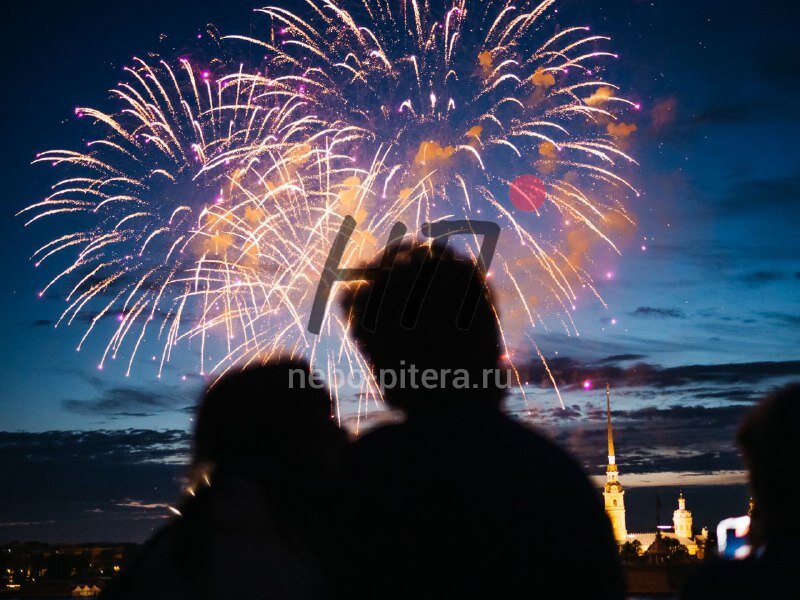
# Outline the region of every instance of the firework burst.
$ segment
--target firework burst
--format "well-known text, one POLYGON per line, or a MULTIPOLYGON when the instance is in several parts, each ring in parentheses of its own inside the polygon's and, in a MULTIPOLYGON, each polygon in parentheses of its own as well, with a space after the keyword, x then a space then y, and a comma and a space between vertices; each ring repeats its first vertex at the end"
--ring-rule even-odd
POLYGON ((303 100, 280 90, 263 88, 264 80, 246 82, 239 71, 215 80, 209 70, 199 70, 183 59, 175 66, 161 60, 155 67, 137 58, 133 67, 125 68, 127 79, 111 91, 120 109, 113 115, 89 108, 76 108, 76 116, 92 120, 92 129, 103 136, 88 142, 86 151, 56 150, 40 153, 34 162, 65 169, 69 174, 56 184, 47 198, 22 210, 30 225, 44 218, 69 217, 74 230, 50 241, 34 253, 36 267, 56 256, 71 253, 72 262, 45 285, 39 296, 45 295, 56 283, 67 283, 66 307, 58 323, 71 323, 81 314, 90 323, 77 349, 105 316, 115 318, 118 322, 99 364, 100 369, 109 356, 115 357, 128 339, 131 343, 128 371, 148 329, 155 329, 165 341, 160 365, 170 358, 171 349, 185 332, 182 325, 189 309, 187 302, 198 290, 197 269, 207 257, 220 251, 223 240, 208 234, 209 209, 235 202, 248 184, 259 179, 252 169, 262 159, 299 139, 311 139, 319 124, 311 117, 297 114, 303 100))
MULTIPOLYGON (((582 288, 596 293, 586 262, 595 239, 614 247, 614 237, 629 220, 623 204, 636 193, 619 168, 634 162, 623 149, 628 126, 619 120, 626 110, 638 108, 605 79, 603 64, 615 56, 603 48, 608 39, 581 27, 559 27, 553 17, 552 2, 469 2, 363 0, 360 4, 309 0, 302 15, 276 6, 260 9, 270 20, 265 37, 228 36, 261 47, 266 57, 261 69, 200 69, 184 59, 175 65, 138 60, 112 93, 119 107, 113 115, 87 108, 75 111, 103 133, 83 152, 59 150, 42 153, 35 160, 70 169, 46 199, 23 210, 31 222, 60 215, 76 219, 74 230, 43 245, 34 256, 37 266, 53 256, 72 253, 74 260, 44 287, 67 282, 67 305, 60 323, 91 311, 85 338, 105 316, 118 319, 100 363, 129 347, 128 371, 149 329, 163 341, 162 368, 180 339, 199 339, 202 372, 219 372, 236 363, 261 360, 280 352, 304 353, 330 374, 340 364, 363 370, 362 360, 346 339, 347 323, 329 310, 320 337, 306 332, 307 310, 332 242, 345 216, 353 216, 359 225, 345 255, 343 267, 376 255, 396 221, 418 228, 423 223, 452 217, 500 221, 505 229, 492 274, 506 318, 523 337, 505 340, 510 360, 515 346, 537 349, 529 329, 545 325, 544 315, 557 314, 567 333, 576 331, 570 316, 582 288)), ((464 240, 464 250, 475 255, 479 240, 464 240)), ((378 397, 368 381, 366 397, 378 397)))
POLYGON ((604 78, 604 64, 617 56, 604 49, 609 38, 591 33, 588 27, 560 27, 554 20, 553 2, 447 2, 404 0, 398 3, 364 0, 360 3, 309 0, 302 15, 274 5, 259 10, 271 20, 265 38, 233 36, 266 50, 267 72, 277 83, 303 96, 318 113, 361 132, 349 153, 357 160, 383 152, 380 192, 363 205, 359 221, 368 232, 388 214, 415 225, 449 217, 496 220, 506 224, 507 235, 501 246, 495 281, 506 301, 504 314, 514 314, 529 327, 545 326, 544 314, 558 314, 567 333, 577 332, 571 316, 580 291, 587 288, 602 302, 585 263, 596 239, 616 250, 614 237, 631 224, 623 200, 638 193, 619 171, 635 161, 624 151, 625 137, 632 129, 619 118, 639 105, 618 95, 618 87, 604 78))

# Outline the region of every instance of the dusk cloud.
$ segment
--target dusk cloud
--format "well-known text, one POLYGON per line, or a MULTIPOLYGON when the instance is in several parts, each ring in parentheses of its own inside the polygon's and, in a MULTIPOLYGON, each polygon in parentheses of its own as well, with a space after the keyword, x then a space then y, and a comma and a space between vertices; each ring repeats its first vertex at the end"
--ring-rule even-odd
POLYGON ((15 485, 0 486, 0 522, 5 524, 0 534, 5 539, 38 539, 46 541, 142 540, 160 524, 166 513, 150 507, 176 503, 189 445, 189 435, 183 431, 124 430, 110 431, 0 432, 0 461, 4 468, 4 477, 15 485))
MULTIPOLYGON (((582 362, 568 357, 560 357, 547 360, 550 371, 560 386, 580 388, 587 379, 608 382, 616 386, 632 387, 671 388, 698 383, 709 385, 757 384, 775 378, 800 378, 800 361, 737 363, 702 365, 689 365, 665 368, 658 365, 643 362, 635 363, 625 367, 606 361, 595 363, 582 362)), ((549 375, 540 361, 532 361, 526 365, 518 365, 523 381, 540 382, 549 386, 549 375)))
POLYGON ((736 181, 731 187, 727 195, 724 208, 738 214, 745 212, 768 212, 774 217, 775 211, 779 211, 793 214, 797 207, 797 201, 800 196, 800 173, 790 173, 770 178, 753 178, 736 181))
POLYGON ((629 353, 627 354, 618 354, 605 357, 597 361, 598 364, 609 363, 616 363, 635 360, 640 361, 646 358, 646 355, 640 354, 633 354, 629 353))
POLYGON ((643 306, 637 308, 632 314, 639 317, 668 318, 686 318, 683 312, 677 309, 659 308, 643 306))
MULTIPOLYGON (((61 401, 63 408, 71 412, 88 416, 95 416, 115 418, 122 417, 150 417, 166 411, 175 411, 186 412, 192 407, 188 403, 192 398, 187 396, 183 389, 165 385, 156 390, 133 386, 107 386, 104 380, 92 375, 86 379, 92 385, 98 389, 96 395, 83 399, 68 398, 61 401)), ((191 373, 183 377, 200 378, 197 374, 191 373)))
POLYGON ((164 402, 151 392, 133 388, 114 387, 104 391, 98 397, 88 400, 66 399, 62 401, 63 407, 67 410, 81 414, 111 416, 153 416, 165 408, 164 402))
POLYGON ((757 270, 745 274, 742 278, 745 283, 756 284, 764 284, 779 281, 788 280, 792 278, 792 274, 780 271, 770 270, 757 270))

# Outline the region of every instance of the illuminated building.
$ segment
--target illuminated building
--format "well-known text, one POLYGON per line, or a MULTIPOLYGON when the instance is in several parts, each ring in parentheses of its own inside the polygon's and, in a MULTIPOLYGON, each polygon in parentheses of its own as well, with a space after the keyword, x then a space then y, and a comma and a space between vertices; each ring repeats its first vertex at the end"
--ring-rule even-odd
POLYGON ((619 544, 625 543, 627 539, 627 532, 625 519, 624 490, 618 478, 618 468, 616 464, 611 420, 610 401, 610 386, 606 385, 607 407, 607 427, 608 451, 607 480, 603 491, 605 510, 611 522, 615 540, 619 544))
POLYGON ((619 471, 616 462, 612 427, 610 401, 610 386, 606 385, 607 413, 608 464, 606 474, 607 479, 603 491, 605 510, 610 520, 615 540, 619 545, 637 540, 641 545, 641 551, 646 552, 659 538, 672 538, 687 548, 689 555, 702 558, 709 532, 705 527, 699 535, 693 535, 693 519, 691 511, 686 509, 686 500, 681 490, 678 499, 678 507, 673 513, 673 528, 658 526, 659 532, 628 533, 626 526, 624 496, 625 492, 619 478, 619 471))

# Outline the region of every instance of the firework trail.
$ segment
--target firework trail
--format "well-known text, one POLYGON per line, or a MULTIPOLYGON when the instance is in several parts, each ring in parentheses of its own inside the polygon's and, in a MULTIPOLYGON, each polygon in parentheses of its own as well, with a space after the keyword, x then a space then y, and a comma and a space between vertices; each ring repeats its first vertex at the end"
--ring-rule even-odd
MULTIPOLYGON (((265 37, 228 36, 258 46, 266 59, 261 69, 199 69, 185 59, 174 65, 136 60, 125 81, 112 91, 120 108, 113 115, 90 109, 75 111, 103 131, 84 153, 62 150, 41 153, 35 161, 71 168, 46 199, 23 210, 30 222, 74 212, 81 225, 41 247, 34 256, 37 266, 52 256, 73 252, 74 261, 49 282, 42 294, 59 281, 69 289, 62 321, 73 322, 81 313, 90 315, 84 340, 104 316, 118 319, 101 361, 127 351, 129 369, 149 329, 162 341, 162 368, 179 340, 199 340, 202 372, 220 372, 237 363, 261 360, 280 352, 303 353, 330 375, 339 365, 363 371, 363 362, 346 337, 347 323, 330 309, 320 337, 305 331, 310 301, 332 242, 345 216, 353 215, 359 226, 345 254, 343 267, 378 254, 394 222, 403 221, 412 231, 423 223, 446 218, 496 219, 505 229, 492 275, 506 317, 519 320, 512 329, 524 332, 523 342, 503 332, 509 355, 517 344, 539 351, 527 330, 545 324, 544 315, 556 314, 568 333, 575 329, 570 316, 582 288, 595 292, 586 262, 595 239, 614 247, 614 236, 630 222, 623 202, 637 193, 620 172, 633 161, 624 151, 622 114, 635 106, 603 78, 603 63, 615 56, 602 48, 607 39, 581 27, 558 27, 551 2, 465 2, 363 0, 362 4, 308 0, 301 15, 277 6, 258 9, 270 19, 265 37)), ((378 397, 368 381, 358 399, 378 397)), ((475 254, 479 240, 469 240, 463 250, 475 254)))

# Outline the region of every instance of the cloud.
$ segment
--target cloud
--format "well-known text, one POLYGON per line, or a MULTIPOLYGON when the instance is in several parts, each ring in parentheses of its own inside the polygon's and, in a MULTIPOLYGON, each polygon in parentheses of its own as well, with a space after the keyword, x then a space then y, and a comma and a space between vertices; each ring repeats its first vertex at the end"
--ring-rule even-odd
MULTIPOLYGON (((554 351, 558 355, 578 358, 588 364, 596 364, 603 356, 621 354, 639 354, 648 356, 701 351, 707 350, 708 346, 705 339, 678 339, 673 336, 666 339, 662 339, 630 333, 623 338, 611 337, 594 337, 588 334, 566 337, 559 331, 544 331, 536 334, 536 341, 545 356, 553 356, 554 351)), ((518 356, 526 350, 520 349, 514 353, 518 356)))
POLYGON ((765 318, 794 326, 800 326, 800 315, 793 313, 789 314, 785 313, 770 311, 763 311, 765 312, 758 313, 765 318))
POLYGON ((582 417, 581 407, 578 405, 574 405, 563 408, 560 407, 552 409, 551 416, 557 419, 576 419, 582 417))
POLYGON ((727 425, 739 422, 746 409, 740 406, 726 406, 709 408, 704 406, 688 406, 676 404, 667 408, 650 407, 625 411, 614 411, 615 419, 618 415, 623 421, 657 421, 663 425, 670 423, 682 423, 693 422, 700 423, 706 426, 727 425))
POLYGON ((11 528, 18 527, 23 527, 38 526, 52 523, 55 521, 13 521, 9 522, 0 522, 0 527, 7 527, 11 528))
POLYGON ((696 390, 691 390, 691 396, 697 399, 704 400, 722 400, 730 402, 734 402, 753 403, 762 395, 754 389, 746 388, 727 388, 723 389, 701 388, 696 390))
MULTIPOLYGON (((617 364, 584 362, 567 357, 548 359, 548 366, 558 385, 570 389, 579 389, 587 379, 611 383, 615 386, 657 389, 678 388, 694 384, 715 385, 731 385, 748 384, 753 385, 775 379, 796 378, 800 379, 800 361, 735 363, 665 367, 649 363, 639 362, 623 368, 617 364)), ((518 365, 522 380, 549 386, 549 375, 539 360, 533 360, 526 365, 518 365)))
MULTIPOLYGON (((800 362, 783 364, 702 365, 680 370, 639 363, 625 369, 617 365, 618 357, 607 357, 590 363, 564 358, 553 360, 551 366, 558 380, 579 383, 588 375, 613 385, 613 419, 616 453, 622 481, 627 488, 626 503, 630 527, 634 530, 648 526, 652 521, 655 491, 659 492, 664 500, 677 497, 678 488, 690 486, 691 508, 698 523, 713 525, 729 514, 739 514, 747 504, 744 486, 746 474, 734 440, 739 423, 761 394, 776 384, 776 373, 797 372, 800 362), (727 486, 706 496, 706 491, 715 486, 727 486), (747 380, 742 383, 719 383, 736 379, 747 380), (638 378, 644 373, 648 374, 647 381, 638 378)), ((560 388, 568 409, 538 407, 545 391, 534 390, 527 395, 532 411, 520 400, 516 405, 516 416, 531 423, 569 451, 583 466, 599 489, 604 477, 606 461, 606 413, 602 388, 586 393, 578 386, 566 384, 560 388)), ((623 354, 622 359, 637 357, 623 354)))
MULTIPOLYGON (((679 472, 683 471, 706 472, 740 470, 743 465, 734 443, 735 433, 743 417, 750 409, 750 405, 742 404, 705 407, 676 405, 666 407, 650 406, 625 410, 612 410, 615 442, 620 457, 624 457, 625 473, 679 472)), ((556 419, 547 429, 559 442, 563 444, 592 472, 600 470, 606 462, 605 451, 606 434, 604 409, 595 408, 585 411, 582 419, 556 419)))
MULTIPOLYGON (((60 401, 65 410, 82 415, 113 418, 126 417, 149 417, 165 412, 187 412, 187 400, 191 403, 192 397, 187 397, 187 391, 183 386, 160 385, 157 393, 152 390, 134 386, 117 385, 109 386, 107 382, 92 373, 81 373, 84 380, 97 390, 94 396, 88 393, 86 398, 65 398, 60 401)), ((192 379, 205 382, 205 378, 195 373, 186 373, 181 375, 182 380, 192 379)))
POLYGON ((667 135, 675 140, 691 141, 698 135, 702 135, 707 127, 734 127, 742 125, 756 124, 781 120, 796 120, 798 116, 793 104, 788 98, 784 98, 777 94, 768 94, 758 97, 742 99, 731 99, 729 94, 712 100, 689 115, 685 115, 677 122, 677 102, 672 98, 656 104, 651 114, 651 132, 655 135, 667 135))
POLYGON ((639 369, 650 384, 656 387, 673 387, 697 382, 706 383, 714 382, 720 384, 755 383, 777 377, 800 377, 800 361, 784 361, 782 362, 765 362, 737 363, 706 365, 690 365, 667 368, 659 368, 648 365, 638 365, 639 369))
POLYGON ((777 216, 776 211, 786 214, 797 215, 798 205, 797 200, 800 196, 800 172, 795 172, 768 179, 761 178, 745 179, 734 182, 723 202, 723 207, 726 211, 736 214, 742 214, 756 212, 767 212, 773 219, 777 216))
POLYGON ((148 510, 157 510, 161 512, 165 509, 169 509, 170 505, 168 503, 158 502, 143 502, 139 500, 126 499, 115 503, 117 507, 130 508, 148 510))
POLYGON ((745 283, 758 284, 767 283, 789 279, 789 274, 778 271, 766 270, 757 270, 746 274, 741 278, 745 283))
POLYGON ((609 356, 601 359, 597 361, 598 364, 611 363, 616 363, 628 361, 642 360, 646 358, 646 355, 640 354, 634 354, 629 353, 625 354, 618 354, 609 356))
POLYGON ((187 432, 178 430, 159 431, 134 429, 115 431, 0 432, 0 461, 4 469, 4 477, 15 485, 0 486, 0 522, 7 523, 2 535, 8 539, 32 539, 73 542, 93 540, 122 541, 142 541, 162 522, 164 513, 147 506, 175 503, 180 494, 180 483, 188 453, 190 438, 187 432))
POLYGON ((113 465, 169 462, 184 454, 189 444, 189 433, 179 430, 167 430, 163 431, 134 429, 121 430, 69 431, 51 431, 38 433, 26 432, 0 432, 0 457, 12 456, 30 463, 67 460, 96 460, 113 465))
POLYGON ((711 104, 694 114, 690 121, 691 125, 733 125, 750 121, 758 117, 763 108, 763 103, 754 100, 733 103, 723 102, 716 104, 711 104))
POLYGON ((639 307, 631 314, 638 317, 663 318, 685 318, 685 314, 681 311, 677 309, 660 308, 650 307, 639 307))
POLYGON ((87 415, 118 416, 151 416, 166 409, 165 402, 150 392, 135 388, 114 387, 101 392, 100 396, 88 400, 68 399, 62 400, 62 405, 66 410, 80 414, 87 415))
MULTIPOLYGON (((688 407, 680 405, 635 407, 643 401, 636 401, 633 408, 613 410, 613 421, 616 453, 623 486, 672 485, 683 487, 699 484, 723 484, 735 482, 740 485, 744 480, 743 464, 734 443, 735 433, 742 418, 750 408, 747 404, 711 407, 688 407)), ((605 410, 587 403, 580 418, 558 418, 560 409, 537 412, 531 419, 535 426, 568 450, 600 487, 606 464, 606 431, 605 410)), ((632 503, 629 507, 633 521, 641 520, 643 508, 632 503)), ((715 522, 727 514, 713 509, 706 517, 715 522)), ((618 403, 622 403, 629 393, 617 391, 615 397, 618 403)))

